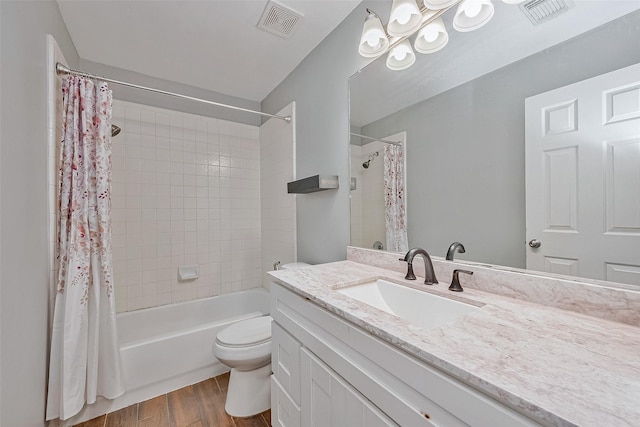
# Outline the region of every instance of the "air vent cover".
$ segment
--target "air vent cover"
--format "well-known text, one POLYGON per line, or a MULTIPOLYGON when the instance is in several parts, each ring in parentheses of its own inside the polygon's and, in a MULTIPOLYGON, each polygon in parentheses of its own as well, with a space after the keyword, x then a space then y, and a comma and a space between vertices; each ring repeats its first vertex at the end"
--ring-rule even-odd
POLYGON ((531 0, 518 5, 521 10, 534 25, 538 25, 556 17, 560 14, 566 11, 573 6, 570 0, 531 0))
POLYGON ((283 38, 289 38, 300 23, 303 17, 303 15, 273 1, 269 1, 261 18, 258 24, 258 28, 262 29, 268 32, 283 38))

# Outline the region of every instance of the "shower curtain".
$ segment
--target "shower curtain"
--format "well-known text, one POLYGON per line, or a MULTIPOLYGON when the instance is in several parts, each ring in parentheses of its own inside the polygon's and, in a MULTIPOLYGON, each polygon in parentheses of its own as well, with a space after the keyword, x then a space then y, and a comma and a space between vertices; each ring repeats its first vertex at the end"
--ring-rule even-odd
POLYGON ((404 252, 408 250, 408 244, 406 222, 405 186, 404 181, 404 154, 402 145, 395 145, 387 144, 384 148, 384 188, 385 210, 386 244, 387 251, 404 252))
POLYGON ((59 163, 59 223, 57 247, 58 265, 57 289, 52 330, 47 411, 46 420, 58 418, 65 420, 78 413, 84 405, 94 403, 98 395, 112 399, 124 393, 116 326, 112 264, 111 221, 111 92, 104 82, 96 83, 84 78, 71 76, 63 82, 63 124, 59 163))

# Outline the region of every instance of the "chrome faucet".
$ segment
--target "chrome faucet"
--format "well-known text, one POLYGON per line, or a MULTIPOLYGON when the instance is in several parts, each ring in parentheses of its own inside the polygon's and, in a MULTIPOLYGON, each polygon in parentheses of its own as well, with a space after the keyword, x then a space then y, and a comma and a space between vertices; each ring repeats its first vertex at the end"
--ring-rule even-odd
POLYGON ((416 277, 413 271, 413 265, 412 267, 413 260, 416 255, 422 255, 424 259, 425 267, 425 279, 424 283, 428 285, 438 284, 438 281, 436 277, 431 259, 429 255, 424 249, 420 248, 413 248, 408 251, 404 258, 399 260, 408 262, 408 268, 407 273, 405 277, 406 280, 415 280, 416 277))
POLYGON ((446 260, 453 261, 454 259, 454 254, 457 250, 458 253, 464 253, 466 252, 464 247, 462 243, 458 242, 455 242, 450 245, 446 255, 446 260))

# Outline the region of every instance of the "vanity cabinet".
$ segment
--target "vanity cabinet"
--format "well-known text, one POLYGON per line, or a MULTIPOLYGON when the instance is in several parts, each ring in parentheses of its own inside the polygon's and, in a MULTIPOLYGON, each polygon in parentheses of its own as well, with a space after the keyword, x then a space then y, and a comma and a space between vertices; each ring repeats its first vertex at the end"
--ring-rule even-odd
POLYGON ((272 405, 272 425, 284 427, 292 426, 325 427, 329 426, 338 427, 391 427, 397 425, 387 417, 362 395, 324 363, 274 323, 272 335, 273 348, 272 405))
POLYGON ((271 315, 274 319, 272 338, 272 425, 285 427, 372 426, 422 426, 457 427, 468 426, 491 427, 500 426, 519 427, 540 425, 534 421, 483 394, 380 339, 366 331, 278 284, 273 283, 271 289, 271 315))

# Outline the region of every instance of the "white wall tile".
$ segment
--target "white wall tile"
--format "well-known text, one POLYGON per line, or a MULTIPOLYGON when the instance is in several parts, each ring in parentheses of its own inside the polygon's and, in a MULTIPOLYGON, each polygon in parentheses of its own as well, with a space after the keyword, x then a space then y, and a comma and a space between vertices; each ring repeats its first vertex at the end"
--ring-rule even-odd
POLYGON ((260 158, 259 132, 257 127, 165 110, 116 100, 114 104, 114 123, 122 128, 122 133, 113 139, 113 183, 114 273, 116 284, 116 305, 118 311, 126 311, 200 298, 260 286, 260 188, 259 163, 250 160, 260 158), (194 282, 178 282, 177 267, 187 263, 198 263, 201 276, 194 282), (220 139, 225 139, 224 155, 226 167, 225 180, 220 180, 220 139), (223 262, 220 250, 239 251, 223 262), (233 190, 222 194, 221 185, 233 190), (230 203, 221 203, 220 197, 227 197, 230 203), (232 196, 239 201, 235 205, 230 202, 232 196), (233 259, 242 261, 233 264, 233 259))

